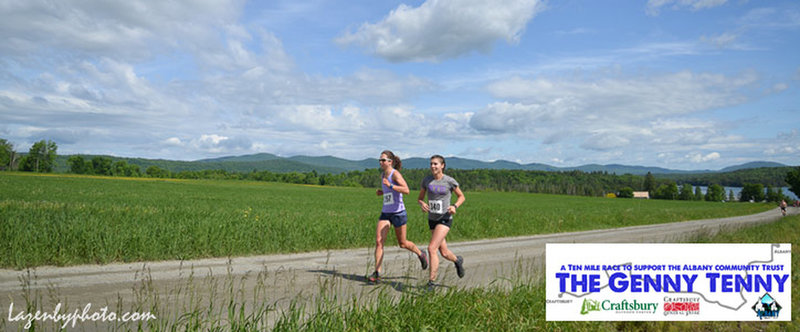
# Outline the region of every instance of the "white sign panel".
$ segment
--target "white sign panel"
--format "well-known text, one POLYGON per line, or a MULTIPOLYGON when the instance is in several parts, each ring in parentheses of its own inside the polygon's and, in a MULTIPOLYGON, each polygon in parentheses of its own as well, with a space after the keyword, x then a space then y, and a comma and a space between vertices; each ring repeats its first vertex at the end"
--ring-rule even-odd
POLYGON ((551 321, 791 321, 791 244, 638 244, 546 244, 546 320, 551 321))

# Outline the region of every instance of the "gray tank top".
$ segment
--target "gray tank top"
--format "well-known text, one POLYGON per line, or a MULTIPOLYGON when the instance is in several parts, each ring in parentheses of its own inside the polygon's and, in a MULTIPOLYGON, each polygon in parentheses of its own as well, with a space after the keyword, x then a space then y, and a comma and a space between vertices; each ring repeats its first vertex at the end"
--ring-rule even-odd
POLYGON ((451 193, 459 185, 457 181, 448 175, 444 174, 442 178, 436 181, 431 174, 422 180, 421 187, 426 189, 430 211, 428 216, 429 220, 439 220, 445 218, 452 218, 447 212, 450 205, 451 193))

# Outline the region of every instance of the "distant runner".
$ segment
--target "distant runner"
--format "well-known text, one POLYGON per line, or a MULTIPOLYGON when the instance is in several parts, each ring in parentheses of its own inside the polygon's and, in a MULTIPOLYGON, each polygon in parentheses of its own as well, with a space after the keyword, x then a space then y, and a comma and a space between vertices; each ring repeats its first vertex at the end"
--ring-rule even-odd
POLYGON ((383 206, 376 229, 375 270, 367 279, 371 282, 380 282, 380 274, 384 253, 384 244, 390 225, 394 227, 399 246, 416 254, 424 271, 428 266, 428 259, 426 253, 418 248, 414 243, 406 239, 406 233, 407 215, 403 200, 403 194, 410 194, 409 187, 399 171, 402 164, 401 159, 388 150, 381 152, 379 160, 382 181, 381 188, 376 191, 377 196, 383 196, 383 206))
POLYGON ((786 216, 786 212, 787 204, 785 200, 782 200, 780 204, 781 211, 783 216, 786 216))
POLYGON ((463 258, 456 255, 447 248, 446 237, 453 223, 453 216, 458 208, 464 203, 465 197, 460 189, 457 181, 451 177, 443 173, 446 167, 445 158, 439 155, 435 155, 430 158, 431 174, 422 180, 418 201, 423 211, 428 213, 428 221, 432 234, 428 249, 430 256, 430 272, 428 284, 429 291, 435 286, 438 270, 439 260, 437 250, 446 259, 455 263, 457 274, 460 279, 464 276, 463 258), (456 194, 458 200, 452 205, 450 204, 451 192, 456 194), (428 202, 424 200, 427 192, 428 202))

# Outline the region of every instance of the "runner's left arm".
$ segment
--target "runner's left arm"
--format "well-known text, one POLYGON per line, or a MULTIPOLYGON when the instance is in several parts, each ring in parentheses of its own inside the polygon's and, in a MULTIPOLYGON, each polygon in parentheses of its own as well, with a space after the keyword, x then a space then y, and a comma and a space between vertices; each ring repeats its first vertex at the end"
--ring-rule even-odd
POLYGON ((461 190, 460 191, 460 187, 456 187, 453 189, 453 193, 457 196, 457 198, 456 202, 452 205, 448 207, 448 212, 452 215, 456 214, 456 209, 462 205, 464 205, 463 204, 465 200, 465 196, 461 190))

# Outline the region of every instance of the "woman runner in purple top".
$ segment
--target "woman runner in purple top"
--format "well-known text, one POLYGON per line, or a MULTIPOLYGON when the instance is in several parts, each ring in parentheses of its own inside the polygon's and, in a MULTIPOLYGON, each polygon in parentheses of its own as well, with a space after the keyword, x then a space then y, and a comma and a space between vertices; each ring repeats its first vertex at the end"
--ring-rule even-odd
POLYGON ((380 280, 384 250, 384 244, 390 225, 394 227, 399 246, 416 254, 420 261, 423 270, 427 269, 428 261, 426 253, 418 248, 414 243, 406 239, 406 233, 407 215, 403 200, 403 194, 410 194, 410 189, 399 171, 402 165, 401 159, 388 150, 381 152, 379 162, 382 173, 382 179, 381 188, 376 191, 377 196, 383 196, 383 206, 376 229, 375 270, 367 279, 371 282, 376 282, 380 280))

